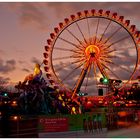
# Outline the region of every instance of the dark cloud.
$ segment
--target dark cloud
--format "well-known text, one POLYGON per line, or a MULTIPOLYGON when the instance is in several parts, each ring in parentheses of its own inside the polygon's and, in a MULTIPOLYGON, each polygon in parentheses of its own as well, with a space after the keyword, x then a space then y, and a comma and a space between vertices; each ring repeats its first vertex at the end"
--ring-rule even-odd
POLYGON ((62 20, 66 17, 68 17, 72 14, 75 14, 80 11, 87 10, 95 9, 97 10, 101 9, 106 10, 110 10, 113 12, 118 12, 119 15, 122 15, 126 17, 124 18, 130 18, 128 19, 133 20, 133 24, 135 24, 138 22, 139 16, 136 9, 139 9, 140 5, 140 3, 138 2, 94 2, 45 2, 40 3, 32 2, 33 3, 27 2, 29 3, 22 2, 18 2, 16 3, 12 3, 8 4, 8 8, 9 7, 16 13, 20 20, 20 24, 28 26, 27 25, 34 27, 36 27, 39 29, 43 29, 41 30, 47 29, 47 28, 53 22, 55 23, 60 17, 62 20), (54 18, 53 20, 50 18, 54 18))
POLYGON ((24 68, 21 70, 24 71, 28 73, 32 72, 28 69, 24 68))
POLYGON ((0 84, 8 84, 10 80, 10 78, 5 78, 1 76, 0 77, 0 84))
POLYGON ((32 63, 36 63, 41 64, 42 63, 38 58, 34 57, 32 57, 31 60, 32 63))
POLYGON ((31 25, 36 24, 37 27, 41 29, 47 28, 46 27, 46 21, 45 23, 46 18, 45 13, 41 11, 41 8, 39 6, 31 4, 30 2, 27 6, 27 4, 23 4, 20 10, 21 10, 20 13, 21 11, 20 15, 21 23, 24 25, 31 23, 31 25))
POLYGON ((21 64, 26 64, 26 61, 19 60, 18 63, 21 64))
POLYGON ((89 10, 94 9, 98 11, 100 9, 106 10, 110 10, 112 12, 110 13, 117 12, 119 16, 124 16, 125 19, 129 19, 131 22, 131 24, 134 24, 138 26, 136 27, 140 29, 139 23, 139 19, 140 17, 137 11, 138 11, 139 7, 140 7, 140 3, 138 2, 76 2, 72 3, 68 2, 64 2, 60 3, 48 3, 49 6, 53 8, 57 16, 62 18, 68 17, 72 14, 76 14, 77 12, 85 10, 89 10), (65 13, 64 11, 63 9, 65 9, 65 13), (136 9, 138 10, 133 10, 136 9))
POLYGON ((5 74, 15 70, 16 68, 16 61, 13 59, 5 61, 5 63, 1 58, 0 61, 0 73, 1 73, 5 74))
POLYGON ((48 5, 52 7, 53 9, 54 7, 54 9, 58 15, 64 15, 69 12, 69 14, 70 14, 80 11, 94 9, 99 10, 97 9, 111 10, 113 12, 120 12, 121 14, 126 13, 126 15, 130 16, 130 15, 134 15, 134 16, 138 15, 137 12, 138 11, 133 9, 139 9, 140 3, 138 2, 132 2, 134 3, 130 2, 73 2, 75 3, 69 2, 62 2, 60 3, 48 3, 48 5), (64 11, 63 9, 65 9, 65 13, 64 11), (128 14, 129 12, 129 15, 128 14))
POLYGON ((35 27, 39 29, 43 30, 47 29, 47 25, 48 25, 46 18, 47 19, 46 13, 43 11, 44 5, 43 3, 29 3, 31 2, 27 3, 22 2, 20 3, 11 3, 8 5, 10 8, 11 9, 18 15, 21 25, 26 26, 35 27))
MULTIPOLYGON (((26 72, 30 72, 32 69, 32 65, 27 62, 28 61, 19 60, 18 62, 20 65, 22 70, 26 72)), ((33 61, 34 64, 36 61, 39 61, 33 58, 34 59, 30 61, 33 61), (35 62, 34 63, 34 61, 35 61, 35 62)))

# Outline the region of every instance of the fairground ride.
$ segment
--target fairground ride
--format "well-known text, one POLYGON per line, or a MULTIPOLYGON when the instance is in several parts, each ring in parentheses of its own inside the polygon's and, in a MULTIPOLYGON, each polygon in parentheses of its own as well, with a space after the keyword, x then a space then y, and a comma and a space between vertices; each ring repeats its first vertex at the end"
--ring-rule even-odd
POLYGON ((97 95, 99 80, 101 77, 111 79, 126 80, 122 83, 121 88, 132 79, 138 64, 138 50, 140 39, 140 32, 136 30, 136 25, 130 25, 130 20, 125 20, 124 16, 120 16, 116 13, 111 13, 110 11, 98 10, 93 9, 83 11, 64 19, 64 21, 60 22, 58 26, 54 28, 54 32, 50 33, 50 39, 47 40, 47 44, 45 47, 44 60, 46 75, 52 85, 53 85, 57 88, 69 90, 72 94, 72 98, 80 91, 89 93, 91 95, 97 95))

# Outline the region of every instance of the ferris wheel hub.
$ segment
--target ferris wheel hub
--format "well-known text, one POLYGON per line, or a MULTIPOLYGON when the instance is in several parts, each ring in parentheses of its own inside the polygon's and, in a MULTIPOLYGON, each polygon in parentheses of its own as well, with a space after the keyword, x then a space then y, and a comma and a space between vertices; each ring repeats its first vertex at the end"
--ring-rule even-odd
POLYGON ((100 52, 100 50, 98 46, 94 45, 90 45, 85 49, 85 53, 87 57, 95 57, 99 56, 100 52))

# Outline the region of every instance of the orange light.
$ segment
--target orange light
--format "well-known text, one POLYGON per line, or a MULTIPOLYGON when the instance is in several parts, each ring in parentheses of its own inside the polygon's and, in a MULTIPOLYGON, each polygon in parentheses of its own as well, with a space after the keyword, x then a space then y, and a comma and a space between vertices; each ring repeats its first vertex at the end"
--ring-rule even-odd
POLYGON ((104 102, 100 100, 99 103, 103 103, 104 102))
POLYGON ((94 45, 89 45, 85 50, 85 52, 86 56, 90 56, 91 53, 95 53, 97 57, 100 53, 100 51, 98 47, 94 45))
POLYGON ((16 120, 19 118, 16 116, 14 116, 13 119, 16 120))
POLYGON ((16 104, 18 102, 14 101, 13 100, 13 104, 16 104))
POLYGON ((17 106, 17 101, 13 101, 11 105, 11 106, 15 106, 13 107, 17 106))
POLYGON ((118 115, 121 117, 128 115, 127 114, 127 112, 123 111, 119 112, 118 111, 118 115))

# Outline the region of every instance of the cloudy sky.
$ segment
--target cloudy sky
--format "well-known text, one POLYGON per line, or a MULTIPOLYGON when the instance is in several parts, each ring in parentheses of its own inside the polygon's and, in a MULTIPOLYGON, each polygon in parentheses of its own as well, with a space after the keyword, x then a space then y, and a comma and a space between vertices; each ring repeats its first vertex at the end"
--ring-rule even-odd
POLYGON ((40 64, 43 60, 44 46, 46 45, 46 41, 49 37, 49 35, 53 30, 53 28, 57 26, 59 22, 63 21, 64 18, 69 17, 69 15, 74 14, 80 11, 94 9, 100 9, 109 10, 113 12, 117 12, 120 15, 124 15, 125 19, 129 19, 131 21, 131 25, 135 24, 138 30, 140 29, 140 13, 139 15, 140 7, 140 2, 135 3, 125 2, 118 3, 110 2, 72 2, 57 2, 59 3, 54 2, 38 3, 32 2, 24 3, 20 2, 14 3, 16 2, 8 3, 0 2, 0 25, 1 23, 0 29, 1 33, 0 34, 0 79, 5 80, 10 82, 14 82, 23 81, 25 76, 33 72, 34 63, 38 62, 40 64))

